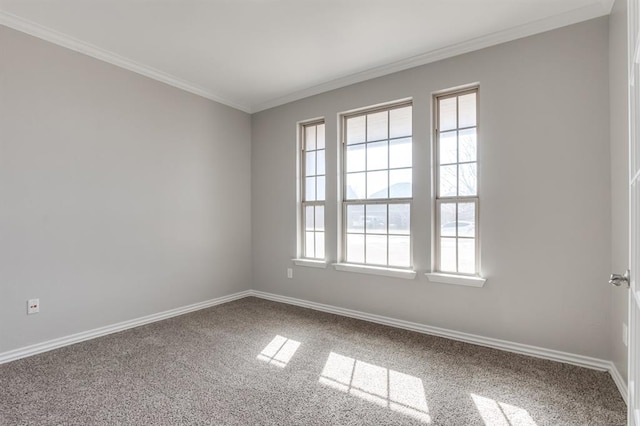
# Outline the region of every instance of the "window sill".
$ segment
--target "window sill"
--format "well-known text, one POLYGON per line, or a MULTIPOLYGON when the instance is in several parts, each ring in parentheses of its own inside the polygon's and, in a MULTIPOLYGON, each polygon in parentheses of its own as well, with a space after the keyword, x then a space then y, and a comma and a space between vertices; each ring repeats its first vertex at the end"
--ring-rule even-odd
POLYGON ((434 282, 446 284, 459 285, 473 287, 483 287, 486 281, 486 278, 475 276, 457 275, 453 274, 437 273, 427 273, 425 274, 430 282, 434 282))
POLYGON ((408 279, 414 279, 416 275, 416 272, 412 270, 399 269, 352 264, 340 263, 334 263, 335 270, 342 271, 360 273, 366 274, 408 279))
POLYGON ((292 259, 293 263, 297 266, 300 266, 318 268, 324 269, 327 267, 327 263, 325 261, 319 260, 305 259, 301 259, 297 258, 299 259, 292 259))

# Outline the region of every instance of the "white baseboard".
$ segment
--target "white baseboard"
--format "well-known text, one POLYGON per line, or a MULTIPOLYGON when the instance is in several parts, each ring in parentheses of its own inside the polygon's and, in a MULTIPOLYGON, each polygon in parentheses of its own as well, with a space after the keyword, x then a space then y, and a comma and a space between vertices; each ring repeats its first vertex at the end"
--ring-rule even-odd
POLYGON ((403 329, 516 353, 603 371, 608 371, 626 403, 627 401, 627 385, 614 364, 610 361, 564 352, 518 343, 471 334, 392 318, 358 311, 255 290, 249 290, 158 313, 87 331, 8 351, 0 354, 0 364, 5 363, 102 336, 177 316, 251 296, 297 306, 403 329))
POLYGON ((592 369, 609 372, 623 399, 627 404, 627 387, 626 383, 615 366, 611 361, 523 344, 466 333, 392 318, 314 302, 254 290, 250 290, 250 295, 264 299, 298 306, 320 311, 367 321, 426 334, 493 348, 506 351, 579 366, 592 369))
POLYGON ((245 291, 189 305, 142 317, 95 329, 66 336, 5 352, 0 354, 0 364, 6 363, 12 361, 84 341, 162 320, 225 303, 252 295, 251 291, 245 291))
POLYGON ((251 290, 251 295, 265 299, 303 307, 380 324, 469 343, 549 360, 557 361, 603 371, 611 371, 612 364, 610 361, 574 354, 544 348, 471 334, 392 318, 303 300, 259 291, 251 290))
POLYGON ((610 362, 609 372, 621 395, 626 404, 628 404, 628 390, 626 382, 618 370, 613 362, 610 362))

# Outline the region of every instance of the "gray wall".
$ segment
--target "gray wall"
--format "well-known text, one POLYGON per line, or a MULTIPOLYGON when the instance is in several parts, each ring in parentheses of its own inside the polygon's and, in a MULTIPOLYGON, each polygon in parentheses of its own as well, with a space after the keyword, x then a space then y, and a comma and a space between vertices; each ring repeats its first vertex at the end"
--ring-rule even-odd
MULTIPOLYGON (((609 17, 609 44, 610 66, 609 70, 611 163, 611 181, 612 237, 611 272, 621 273, 629 267, 628 186, 628 101, 627 92, 628 88, 627 69, 627 0, 617 0, 609 17)), ((627 324, 629 291, 623 288, 611 288, 611 358, 624 380, 627 381, 627 348, 622 342, 623 324, 627 324)))
POLYGON ((250 288, 250 149, 251 132, 249 115, 66 49, 0 26, 0 352, 229 294, 250 288), (26 316, 26 299, 40 297, 41 314, 26 316))
POLYGON ((611 246, 608 59, 608 18, 605 17, 364 82, 254 114, 252 118, 252 205, 254 289, 475 334, 606 359, 610 351, 610 289, 606 283, 611 264, 611 246), (420 275, 414 281, 303 267, 294 267, 294 279, 285 278, 296 252, 296 121, 324 116, 327 124, 327 151, 328 201, 328 217, 327 251, 330 262, 336 261, 337 171, 337 116, 338 112, 408 97, 414 98, 414 264, 420 275), (431 92, 473 82, 480 82, 480 152, 482 271, 488 280, 484 289, 429 283, 424 275, 430 268, 430 106, 431 92))

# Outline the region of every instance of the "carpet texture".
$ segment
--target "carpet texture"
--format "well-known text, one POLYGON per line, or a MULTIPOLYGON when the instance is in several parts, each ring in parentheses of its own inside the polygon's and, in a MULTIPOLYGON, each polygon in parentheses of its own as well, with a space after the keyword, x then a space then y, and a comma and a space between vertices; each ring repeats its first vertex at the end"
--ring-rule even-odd
POLYGON ((627 409, 608 373, 514 354, 254 298, 244 299, 70 346, 0 366, 0 425, 413 425, 625 425, 627 409))

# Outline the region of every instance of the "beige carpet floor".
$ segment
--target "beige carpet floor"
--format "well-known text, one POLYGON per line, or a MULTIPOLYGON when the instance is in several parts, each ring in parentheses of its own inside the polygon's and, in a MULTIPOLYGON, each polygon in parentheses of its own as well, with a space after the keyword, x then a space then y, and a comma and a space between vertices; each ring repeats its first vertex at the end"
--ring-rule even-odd
POLYGON ((625 425, 627 409, 608 373, 490 349, 254 298, 245 299, 70 346, 0 366, 0 424, 5 425, 437 425, 625 425))

